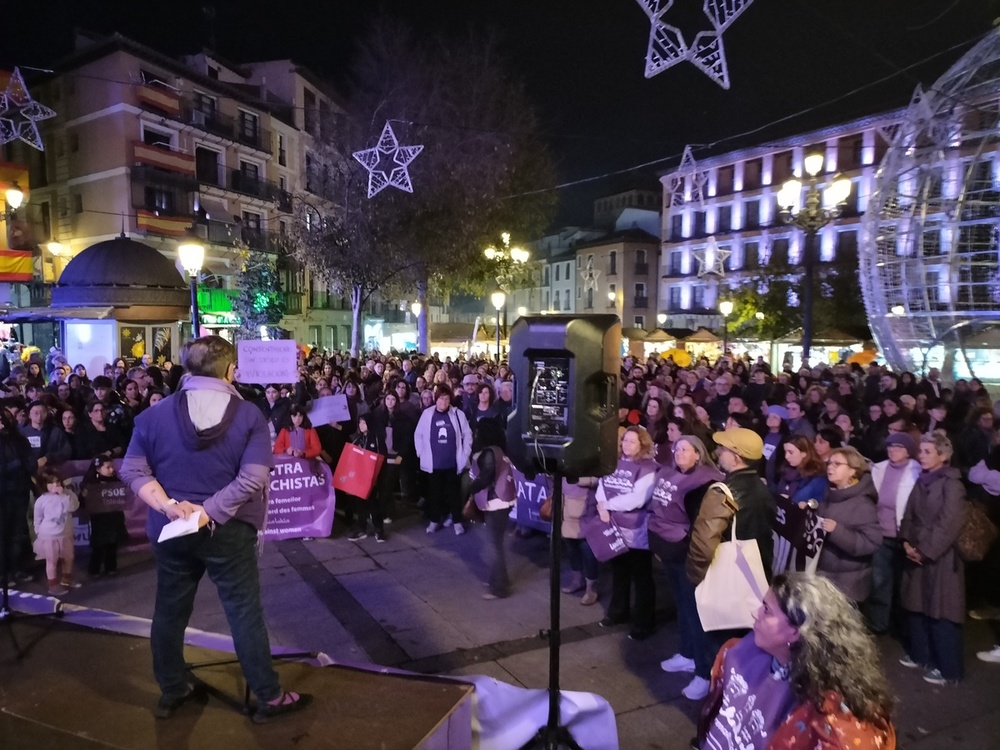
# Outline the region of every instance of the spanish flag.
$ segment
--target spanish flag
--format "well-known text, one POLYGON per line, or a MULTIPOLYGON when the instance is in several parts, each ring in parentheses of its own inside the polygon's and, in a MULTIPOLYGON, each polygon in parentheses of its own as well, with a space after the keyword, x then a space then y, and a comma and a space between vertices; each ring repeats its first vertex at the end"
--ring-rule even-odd
POLYGON ((0 250, 0 282, 30 282, 33 278, 33 264, 32 251, 0 250))

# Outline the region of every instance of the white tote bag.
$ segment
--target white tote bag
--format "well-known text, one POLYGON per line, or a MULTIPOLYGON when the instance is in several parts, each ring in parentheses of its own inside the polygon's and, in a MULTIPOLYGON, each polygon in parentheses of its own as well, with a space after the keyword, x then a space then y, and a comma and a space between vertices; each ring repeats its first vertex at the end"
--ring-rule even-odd
POLYGON ((719 543, 705 578, 695 589, 697 607, 702 626, 705 631, 752 628, 754 621, 753 615, 761 605, 768 585, 758 545, 756 540, 737 540, 736 535, 736 519, 734 514, 731 541, 719 543))

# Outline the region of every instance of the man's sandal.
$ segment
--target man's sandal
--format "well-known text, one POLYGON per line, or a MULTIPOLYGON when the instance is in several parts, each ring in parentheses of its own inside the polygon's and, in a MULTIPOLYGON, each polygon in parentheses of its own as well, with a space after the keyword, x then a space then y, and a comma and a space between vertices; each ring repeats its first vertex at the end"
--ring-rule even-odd
POLYGON ((263 724, 272 719, 304 709, 312 703, 313 696, 305 693, 301 694, 285 691, 280 698, 278 703, 258 703, 255 710, 251 716, 252 723, 263 724))

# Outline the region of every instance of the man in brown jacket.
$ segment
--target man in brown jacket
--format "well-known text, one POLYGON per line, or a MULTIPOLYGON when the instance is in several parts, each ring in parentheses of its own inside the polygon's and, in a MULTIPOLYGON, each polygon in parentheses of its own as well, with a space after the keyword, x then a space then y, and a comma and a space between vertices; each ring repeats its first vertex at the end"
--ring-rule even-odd
MULTIPOLYGON (((719 544, 730 536, 733 517, 737 517, 737 539, 757 539, 765 572, 770 575, 773 553, 773 529, 776 513, 776 503, 754 466, 763 457, 763 442, 758 434, 746 428, 732 428, 714 434, 719 468, 726 473, 725 482, 732 495, 732 500, 725 492, 714 486, 710 487, 704 497, 698 515, 693 524, 686 566, 689 579, 697 586, 704 579, 719 544)), ((708 632, 700 645, 710 652, 702 655, 711 661, 721 646, 732 637, 741 637, 746 631, 725 630, 708 632)), ((707 695, 710 685, 708 680, 697 676, 681 693, 690 700, 701 700, 707 695)))

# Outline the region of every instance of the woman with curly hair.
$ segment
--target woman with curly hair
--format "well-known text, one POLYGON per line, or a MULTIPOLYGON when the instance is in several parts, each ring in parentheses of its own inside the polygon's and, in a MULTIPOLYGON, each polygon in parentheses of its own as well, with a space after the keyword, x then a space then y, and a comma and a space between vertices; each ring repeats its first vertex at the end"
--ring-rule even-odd
POLYGON ((810 573, 792 573, 776 576, 755 617, 754 631, 742 639, 729 641, 720 651, 712 671, 712 687, 701 712, 697 745, 702 750, 735 747, 775 750, 822 747, 826 750, 895 750, 895 734, 890 720, 893 698, 881 668, 877 648, 857 609, 830 581, 810 573))

